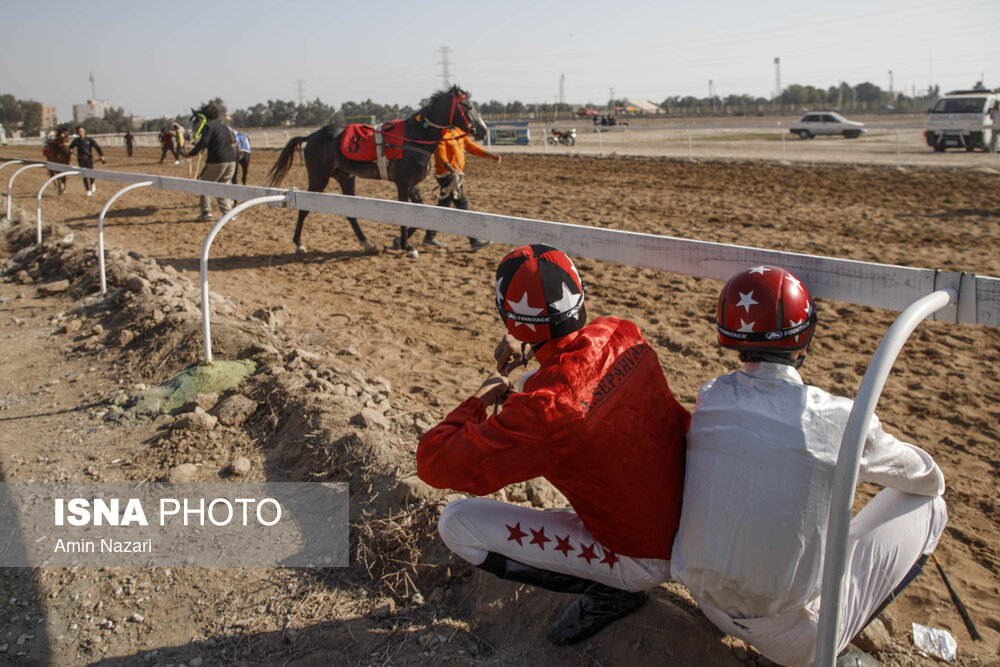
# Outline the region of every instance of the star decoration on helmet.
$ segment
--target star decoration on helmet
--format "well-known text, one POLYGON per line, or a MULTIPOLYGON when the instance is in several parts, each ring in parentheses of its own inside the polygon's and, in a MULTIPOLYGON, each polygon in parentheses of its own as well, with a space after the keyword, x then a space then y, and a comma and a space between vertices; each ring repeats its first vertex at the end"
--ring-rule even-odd
MULTIPOLYGON (((793 320, 789 319, 789 328, 792 328, 802 324, 805 320, 805 318, 798 321, 793 320)), ((794 338, 795 342, 799 342, 799 335, 795 335, 794 338)))
POLYGON ((797 291, 801 290, 802 288, 801 282, 790 274, 786 276, 786 279, 790 284, 791 289, 797 291))
POLYGON ((735 307, 744 307, 746 312, 748 313, 750 309, 750 306, 759 304, 759 302, 753 299, 754 290, 749 291, 751 292, 745 293, 739 292, 740 296, 739 302, 735 307))
POLYGON ((762 275, 767 271, 773 270, 768 267, 761 265, 762 266, 755 267, 749 270, 747 274, 754 274, 756 273, 762 275))
MULTIPOLYGON (((543 308, 534 308, 529 305, 527 292, 524 292, 520 300, 516 302, 507 299, 507 303, 514 313, 524 315, 537 315, 543 311, 543 308)), ((537 331, 533 323, 515 323, 521 325, 528 327, 533 331, 537 331)))
POLYGON ((741 319, 740 318, 741 325, 738 331, 741 332, 753 332, 754 330, 755 320, 748 323, 741 319))
POLYGON ((577 304, 579 300, 579 295, 573 294, 565 283, 561 284, 562 294, 558 300, 549 304, 550 312, 561 313, 567 312, 577 304))

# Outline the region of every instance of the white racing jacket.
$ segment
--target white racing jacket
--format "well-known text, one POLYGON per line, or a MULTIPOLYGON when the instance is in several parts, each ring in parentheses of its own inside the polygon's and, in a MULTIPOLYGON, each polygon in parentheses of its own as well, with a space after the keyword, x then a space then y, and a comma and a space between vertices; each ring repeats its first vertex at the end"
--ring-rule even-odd
MULTIPOLYGON (((751 363, 742 371, 716 378, 702 385, 687 440, 687 458, 681 522, 674 544, 671 574, 689 588, 700 604, 711 606, 735 618, 769 617, 814 600, 820 593, 830 497, 837 455, 853 401, 804 384, 795 368, 779 364, 751 363)), ((936 496, 944 492, 944 476, 929 455, 918 447, 900 441, 884 431, 875 416, 869 426, 858 479, 913 494, 936 496)))

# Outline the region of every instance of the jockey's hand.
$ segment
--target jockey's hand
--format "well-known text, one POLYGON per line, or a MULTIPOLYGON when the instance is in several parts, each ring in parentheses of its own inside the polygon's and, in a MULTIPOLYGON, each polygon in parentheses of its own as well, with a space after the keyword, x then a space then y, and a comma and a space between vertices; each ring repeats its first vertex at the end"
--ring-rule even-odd
POLYGON ((491 154, 491 158, 495 160, 498 164, 501 162, 501 156, 496 154, 491 154))
POLYGON ((511 391, 512 384, 508 378, 495 372, 488 376, 477 391, 475 397, 479 398, 486 406, 502 403, 511 391))
POLYGON ((532 358, 533 353, 529 346, 522 355, 522 346, 520 341, 510 334, 506 334, 500 341, 495 349, 494 357, 497 362, 497 370, 501 375, 506 376, 519 365, 526 362, 526 360, 532 358))

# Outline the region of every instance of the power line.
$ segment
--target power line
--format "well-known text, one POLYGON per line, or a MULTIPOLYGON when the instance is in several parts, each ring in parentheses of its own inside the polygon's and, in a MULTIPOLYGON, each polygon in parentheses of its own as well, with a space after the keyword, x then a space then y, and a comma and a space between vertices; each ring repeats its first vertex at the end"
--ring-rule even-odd
POLYGON ((298 100, 298 104, 300 107, 304 105, 304 81, 300 79, 296 81, 298 100))
POLYGON ((444 46, 438 50, 441 55, 441 59, 440 64, 442 68, 441 76, 443 81, 444 88, 449 88, 451 85, 449 68, 450 64, 449 59, 449 55, 451 52, 451 48, 444 46))

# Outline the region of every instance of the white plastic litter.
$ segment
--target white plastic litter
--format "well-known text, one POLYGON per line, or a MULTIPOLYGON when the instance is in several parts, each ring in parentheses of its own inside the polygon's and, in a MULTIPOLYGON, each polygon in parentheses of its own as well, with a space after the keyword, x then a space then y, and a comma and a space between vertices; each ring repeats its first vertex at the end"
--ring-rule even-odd
POLYGON ((952 662, 956 660, 957 654, 957 643, 953 636, 946 630, 928 627, 912 622, 912 629, 914 644, 917 648, 932 657, 952 662))

